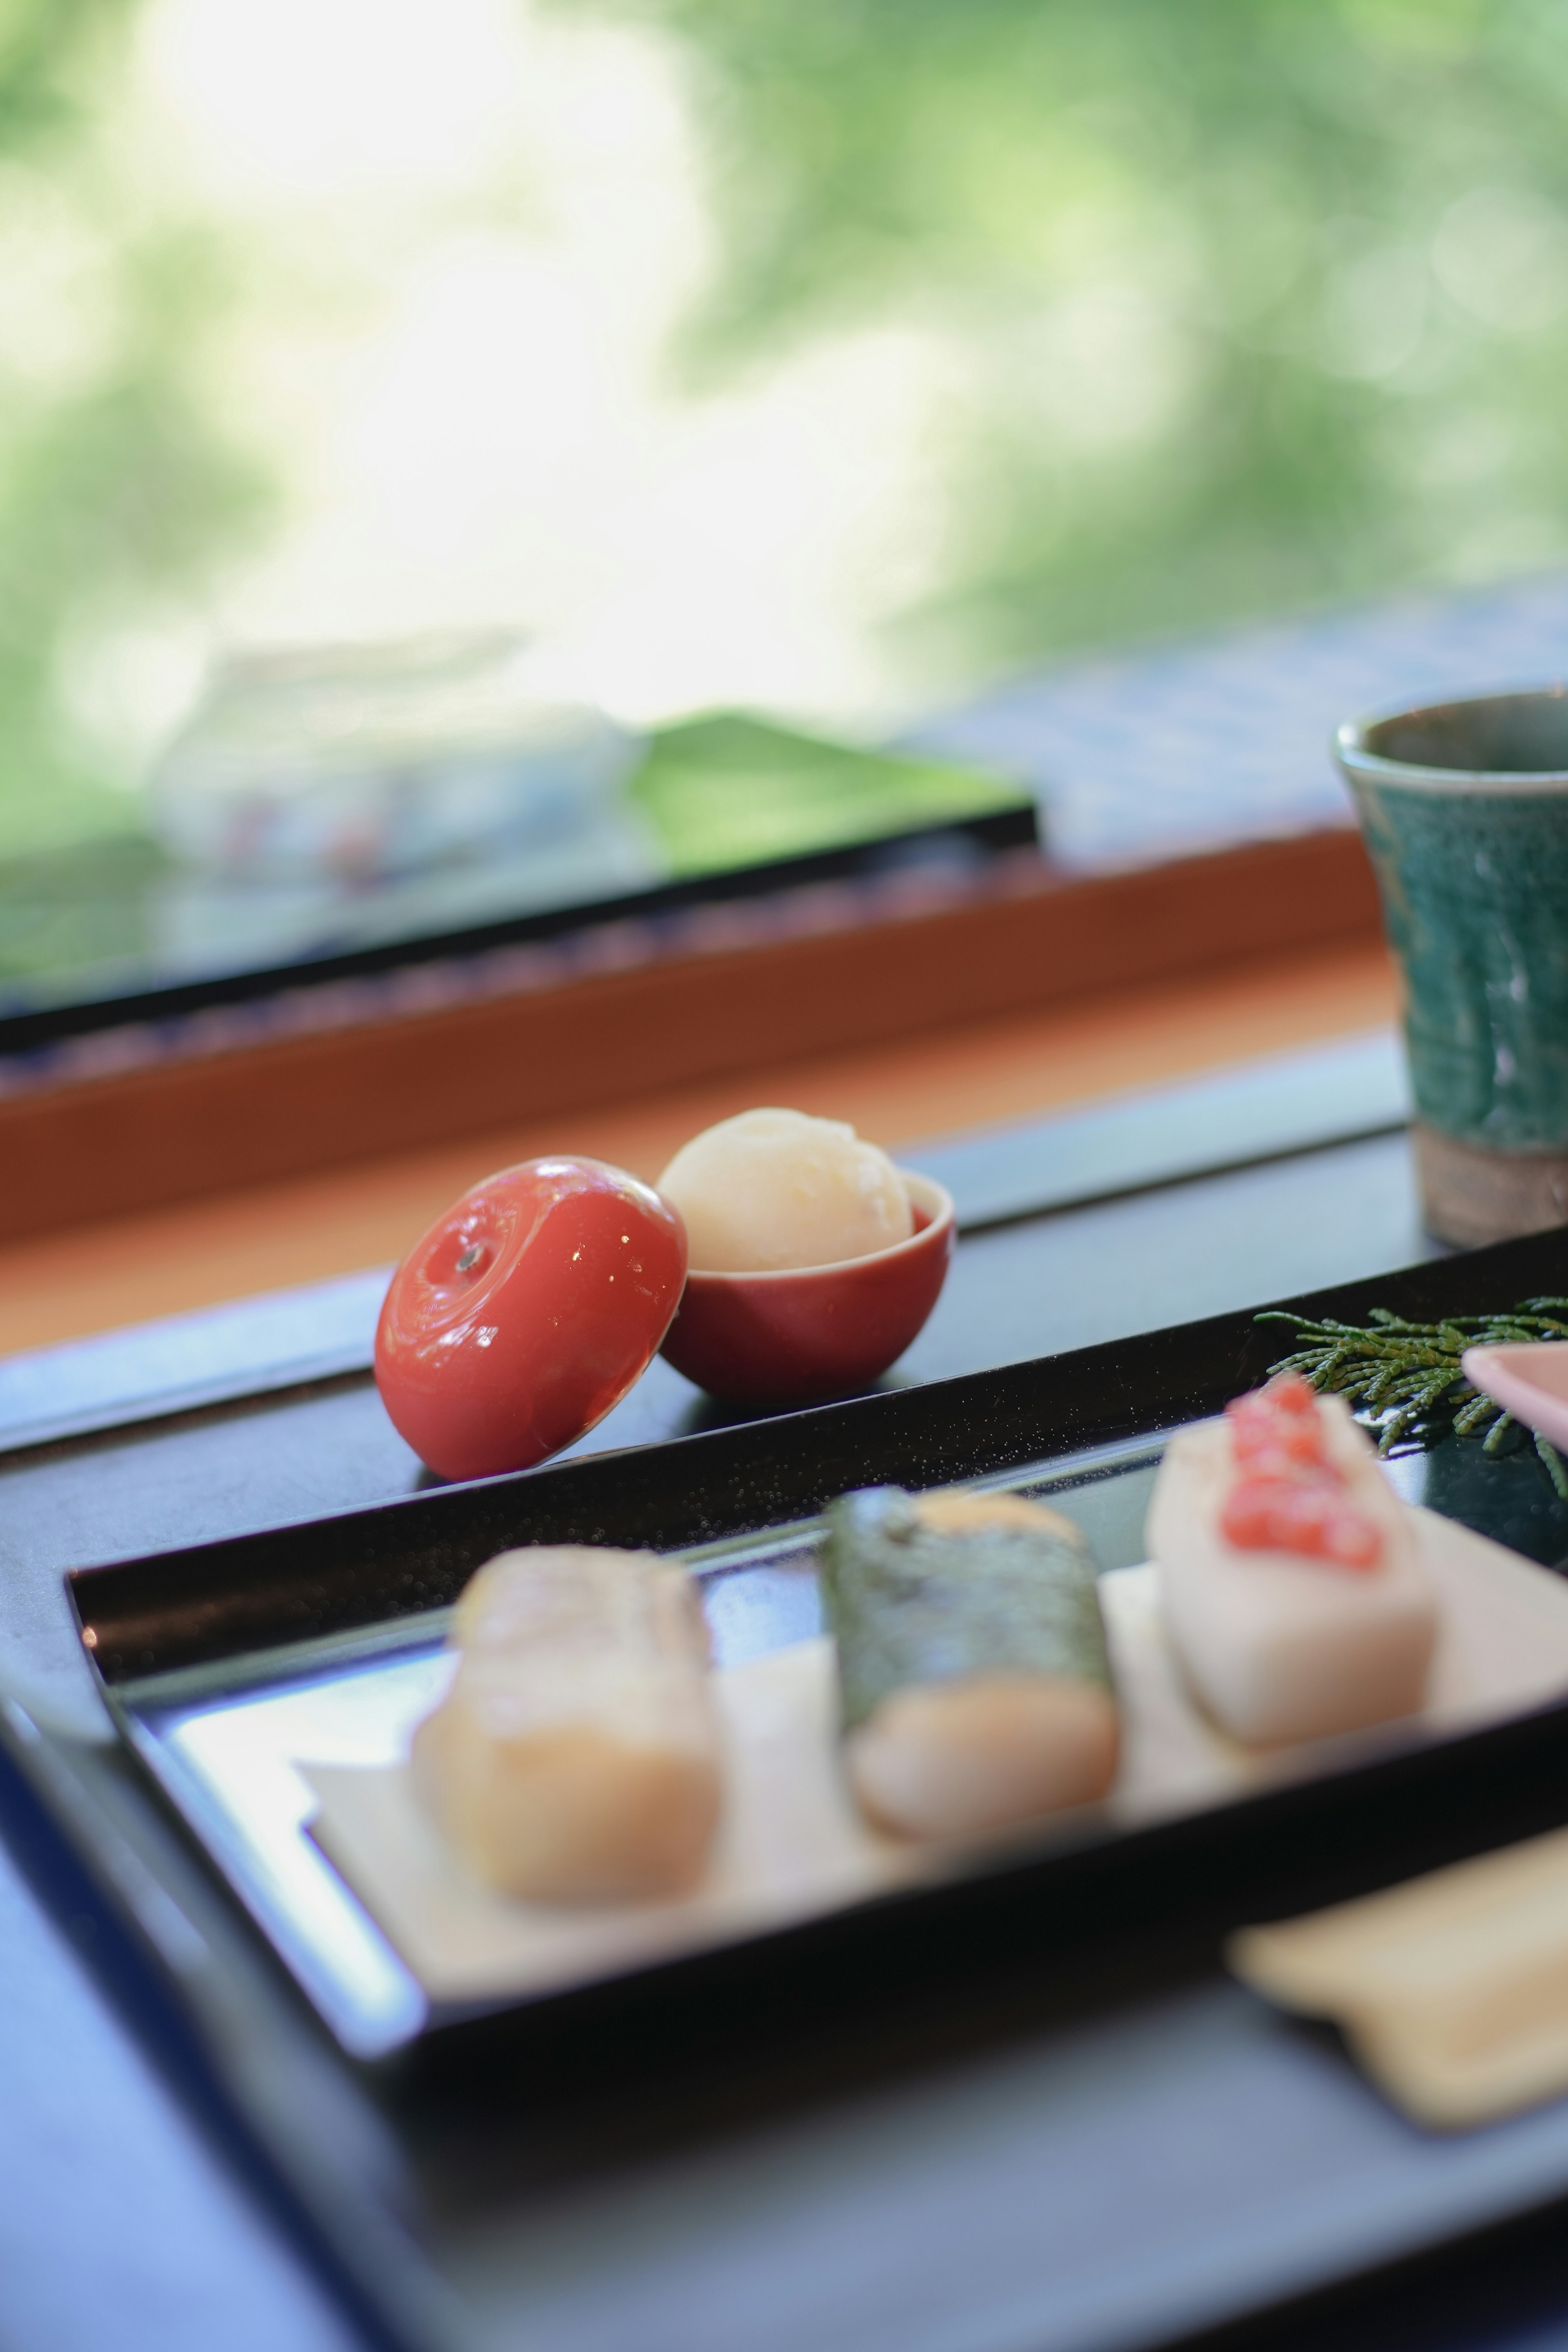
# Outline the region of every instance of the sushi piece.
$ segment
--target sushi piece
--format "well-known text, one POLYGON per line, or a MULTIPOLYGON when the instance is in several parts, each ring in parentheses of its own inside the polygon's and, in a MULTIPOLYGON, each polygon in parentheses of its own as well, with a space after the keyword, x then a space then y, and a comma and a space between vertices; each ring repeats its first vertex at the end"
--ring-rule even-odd
POLYGON ((829 1509, 820 1563, 826 1611, 837 1641, 847 1773, 862 1811, 878 1826, 913 1839, 954 1839, 997 1832, 1104 1795, 1116 1772, 1120 1736, 1092 1555, 1078 1528, 1057 1513, 1017 1496, 939 1491, 917 1496, 889 1486, 848 1494, 829 1509))
POLYGON ((1270 1746, 1346 1732, 1411 1714, 1422 1706, 1438 1625, 1435 1599, 1416 1558, 1414 1528, 1342 1398, 1318 1398, 1300 1377, 1286 1374, 1230 1406, 1223 1418, 1180 1433, 1165 1452, 1148 1515, 1147 1545, 1158 1568, 1164 1620, 1189 1684, 1217 1724, 1243 1741, 1270 1746))
POLYGON ((536 1547, 502 1553, 475 1575, 458 1602, 451 1638, 460 1658, 449 1694, 416 1732, 412 1765, 427 1803, 472 1871, 492 1887, 520 1897, 570 1903, 655 1897, 686 1892, 701 1877, 721 1808, 720 1736, 709 1690, 707 1631, 695 1587, 683 1567, 651 1554, 575 1547, 536 1547))

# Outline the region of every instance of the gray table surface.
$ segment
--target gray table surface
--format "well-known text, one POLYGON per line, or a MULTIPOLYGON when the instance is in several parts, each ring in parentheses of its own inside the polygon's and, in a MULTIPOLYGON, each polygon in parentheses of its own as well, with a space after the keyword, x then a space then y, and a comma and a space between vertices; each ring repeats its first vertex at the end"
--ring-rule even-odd
MULTIPOLYGON (((1068 2352, 1164 2340, 1247 2311, 1260 2278, 1310 2284, 1365 2248, 1380 2256, 1442 2219, 1511 2210, 1524 2180, 1568 2190, 1568 2116, 1559 2110, 1458 2141, 1424 2141, 1380 2105, 1332 2049, 1286 2027, 1233 1986, 1211 1977, 1131 1999, 1110 2013, 802 2105, 764 2128, 725 2134, 525 2195, 476 2156, 473 2195, 442 2219, 447 2274, 476 2317, 469 2341, 571 2352, 1068 2352), (1217 2212, 1225 2287, 1215 2288, 1217 2212)), ((899 1375, 932 1380, 1380 1271, 1424 1255, 1388 1042, 1375 1038, 1163 1096, 941 1148, 969 1225, 941 1306, 899 1375)), ((147 2053, 68 1891, 0 1850, 1 2345, 343 2347, 363 2336, 147 2053)), ((222 1399, 180 1412, 179 1352, 167 1328, 106 1352, 58 1350, 34 1363, 34 1417, 155 1416, 28 1446, 24 1414, 0 1463, 0 1681, 61 1735, 92 1741, 106 1729, 64 1612, 64 1569, 404 1493, 420 1475, 354 1362, 353 1286, 250 1310, 262 1395, 238 1398, 246 1315, 192 1319, 187 1342, 222 1399), (302 1387, 310 1329, 341 1354, 302 1387)), ((1550 2281, 1516 2311, 1495 2283, 1480 2310, 1424 2290, 1382 2306, 1370 2342, 1532 2347, 1568 2342, 1550 2281)), ((702 1401, 662 1364, 587 1445, 652 1440, 702 1421, 702 1401)))

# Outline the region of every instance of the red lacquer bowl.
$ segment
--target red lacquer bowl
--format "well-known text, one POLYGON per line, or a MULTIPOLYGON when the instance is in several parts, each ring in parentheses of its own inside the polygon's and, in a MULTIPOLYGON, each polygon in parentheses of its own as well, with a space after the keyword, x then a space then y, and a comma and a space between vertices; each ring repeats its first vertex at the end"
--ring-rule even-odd
POLYGON ((683 1374, 710 1394, 729 1401, 776 1404, 806 1402, 863 1387, 888 1369, 922 1329, 941 1293, 955 1242, 955 1211, 949 1193, 931 1180, 900 1170, 913 1212, 915 1229, 909 1240, 864 1256, 818 1267, 752 1272, 689 1271, 679 1311, 664 1339, 660 1352, 683 1374))

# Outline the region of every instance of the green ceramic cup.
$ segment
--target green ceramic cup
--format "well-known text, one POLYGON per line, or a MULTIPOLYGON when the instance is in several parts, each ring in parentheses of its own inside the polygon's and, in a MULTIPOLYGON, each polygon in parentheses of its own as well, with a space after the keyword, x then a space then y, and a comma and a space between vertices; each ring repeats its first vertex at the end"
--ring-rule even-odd
POLYGON ((1568 688, 1558 687, 1413 709, 1341 728, 1333 748, 1352 791, 1381 890, 1385 928, 1404 979, 1405 1032, 1416 1114, 1414 1136, 1425 1216, 1436 1236, 1465 1246, 1548 1228, 1568 1221, 1568 688))

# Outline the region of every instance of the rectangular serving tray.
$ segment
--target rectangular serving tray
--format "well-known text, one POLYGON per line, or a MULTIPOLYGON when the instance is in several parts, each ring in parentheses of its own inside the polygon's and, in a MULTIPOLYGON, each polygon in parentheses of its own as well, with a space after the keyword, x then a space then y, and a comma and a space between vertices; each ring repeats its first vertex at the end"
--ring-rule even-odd
MULTIPOLYGON (((1393 1732, 1371 1754, 1210 1809, 1116 1832, 1089 1825, 842 1909, 519 2001, 434 2005, 307 1837, 289 1783, 292 1758, 316 1752, 300 1722, 374 1761, 386 1735, 385 1687, 439 1645, 448 1608, 472 1570, 503 1547, 534 1540, 626 1544, 688 1553, 703 1581, 721 1658, 781 1645, 816 1630, 810 1521, 826 1502, 851 1486, 985 1479, 1049 1494, 1085 1520, 1105 1568, 1139 1558, 1142 1508, 1164 1434, 1258 1381, 1289 1337, 1244 1312, 1061 1356, 509 1477, 426 1491, 375 1508, 76 1572, 68 1580, 83 1640, 126 1744, 247 1908, 349 2056, 500 2080, 513 2064, 556 2073, 655 2036, 665 2045, 863 2011, 959 1984, 1076 1971, 1128 1938, 1195 1949, 1230 1926, 1327 1902, 1568 1819, 1568 1702, 1456 1737, 1393 1732), (357 1751, 349 1720, 371 1727, 357 1751)), ((1288 1302, 1304 1314, 1361 1320, 1374 1303, 1422 1318, 1506 1305, 1568 1284, 1568 1235, 1559 1232, 1288 1302)), ((1452 1443, 1406 1469, 1408 1493, 1552 1567, 1568 1556, 1568 1517, 1531 1453, 1489 1460, 1474 1444, 1452 1443)))

